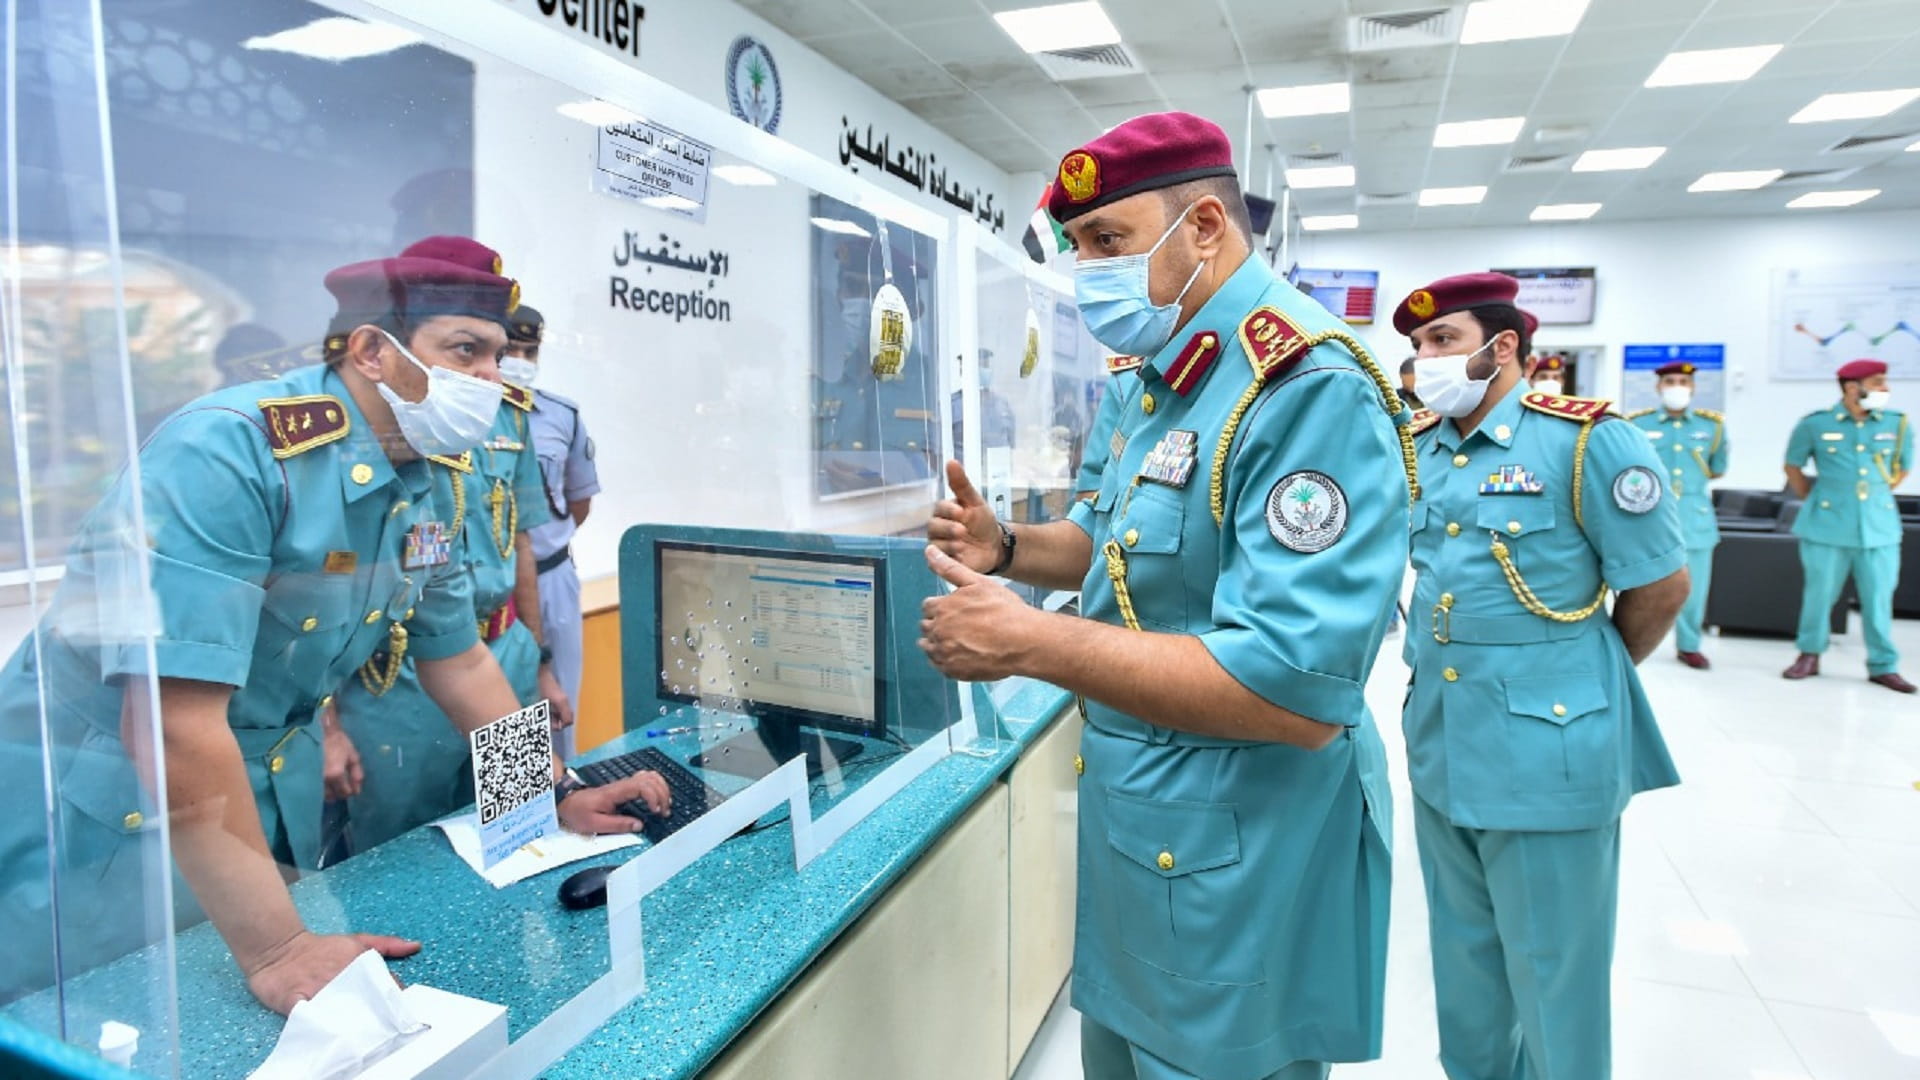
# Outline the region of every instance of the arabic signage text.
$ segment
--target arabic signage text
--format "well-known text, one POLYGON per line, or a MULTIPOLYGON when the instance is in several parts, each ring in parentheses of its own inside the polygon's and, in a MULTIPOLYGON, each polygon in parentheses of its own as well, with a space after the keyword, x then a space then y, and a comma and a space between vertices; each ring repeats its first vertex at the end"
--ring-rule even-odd
POLYGON ((652 122, 638 121, 600 128, 595 171, 595 189, 606 194, 641 201, 645 204, 695 217, 705 207, 712 147, 652 122))
POLYGON ((838 149, 839 162, 858 174, 861 161, 917 189, 942 200, 997 232, 1005 231, 1005 208, 994 208, 995 195, 976 186, 969 190, 957 178, 950 178, 946 169, 937 167, 937 154, 916 152, 912 146, 902 143, 896 148, 891 137, 883 134, 876 138, 872 125, 867 125, 864 133, 855 130, 844 115, 838 149))
POLYGON ((612 261, 618 272, 609 277, 609 306, 637 312, 671 315, 676 323, 688 320, 731 321, 731 303, 711 294, 731 269, 730 255, 724 251, 682 252, 680 243, 665 233, 659 233, 657 246, 644 242, 636 231, 626 230, 613 248, 612 261), (667 281, 641 277, 630 279, 627 274, 653 275, 655 267, 706 277, 705 287, 677 288, 682 279, 667 281))

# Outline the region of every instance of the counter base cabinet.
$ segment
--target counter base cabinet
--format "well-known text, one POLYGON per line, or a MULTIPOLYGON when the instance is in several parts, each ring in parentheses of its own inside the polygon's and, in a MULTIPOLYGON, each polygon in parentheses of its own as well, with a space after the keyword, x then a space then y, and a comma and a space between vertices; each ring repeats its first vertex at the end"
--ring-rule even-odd
POLYGON ((1076 855, 1078 786, 1073 762, 1079 750, 1082 722, 1077 710, 1069 708, 1018 760, 1008 781, 1011 798, 1010 857, 1011 914, 1009 1062, 1016 1067, 1032 1042, 1071 969, 1077 863, 1076 855))

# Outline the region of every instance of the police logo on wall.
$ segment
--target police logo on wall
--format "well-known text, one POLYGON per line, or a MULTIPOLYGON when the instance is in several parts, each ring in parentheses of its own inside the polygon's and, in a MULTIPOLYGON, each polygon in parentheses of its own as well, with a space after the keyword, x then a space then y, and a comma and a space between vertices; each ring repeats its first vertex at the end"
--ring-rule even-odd
POLYGON ((1315 471, 1299 471, 1284 476, 1274 485, 1267 500, 1266 517, 1270 532, 1284 547, 1297 552, 1310 554, 1326 550, 1339 541, 1346 531, 1349 518, 1348 503, 1343 491, 1329 476, 1315 471))
POLYGON ((1662 498, 1662 484, 1651 469, 1641 466, 1633 466, 1621 472, 1615 479, 1612 486, 1614 500, 1621 509, 1631 514, 1644 514, 1655 508, 1662 498))
POLYGON ((726 58, 726 93, 732 115, 772 134, 777 133, 782 111, 782 89, 777 67, 770 52, 764 44, 749 35, 741 35, 732 42, 726 58))

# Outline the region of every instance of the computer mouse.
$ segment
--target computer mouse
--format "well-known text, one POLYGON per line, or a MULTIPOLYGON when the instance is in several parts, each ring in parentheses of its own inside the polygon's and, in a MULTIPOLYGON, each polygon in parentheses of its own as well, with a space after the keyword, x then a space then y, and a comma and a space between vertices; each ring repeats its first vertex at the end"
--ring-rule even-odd
POLYGON ((617 863, 590 867, 572 874, 561 883, 558 894, 559 901, 564 907, 574 910, 585 910, 605 905, 607 901, 606 879, 618 867, 617 863))

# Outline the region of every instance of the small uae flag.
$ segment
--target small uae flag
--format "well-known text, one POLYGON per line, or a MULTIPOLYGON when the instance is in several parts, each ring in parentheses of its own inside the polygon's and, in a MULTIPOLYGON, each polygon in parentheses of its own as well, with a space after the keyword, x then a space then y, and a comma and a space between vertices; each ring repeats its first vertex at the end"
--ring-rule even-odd
POLYGON ((1057 255, 1068 250, 1069 246, 1066 237, 1059 224, 1052 218, 1047 209, 1053 187, 1051 183, 1043 189, 1039 201, 1032 214, 1023 238, 1023 247, 1032 260, 1044 265, 1057 255))

